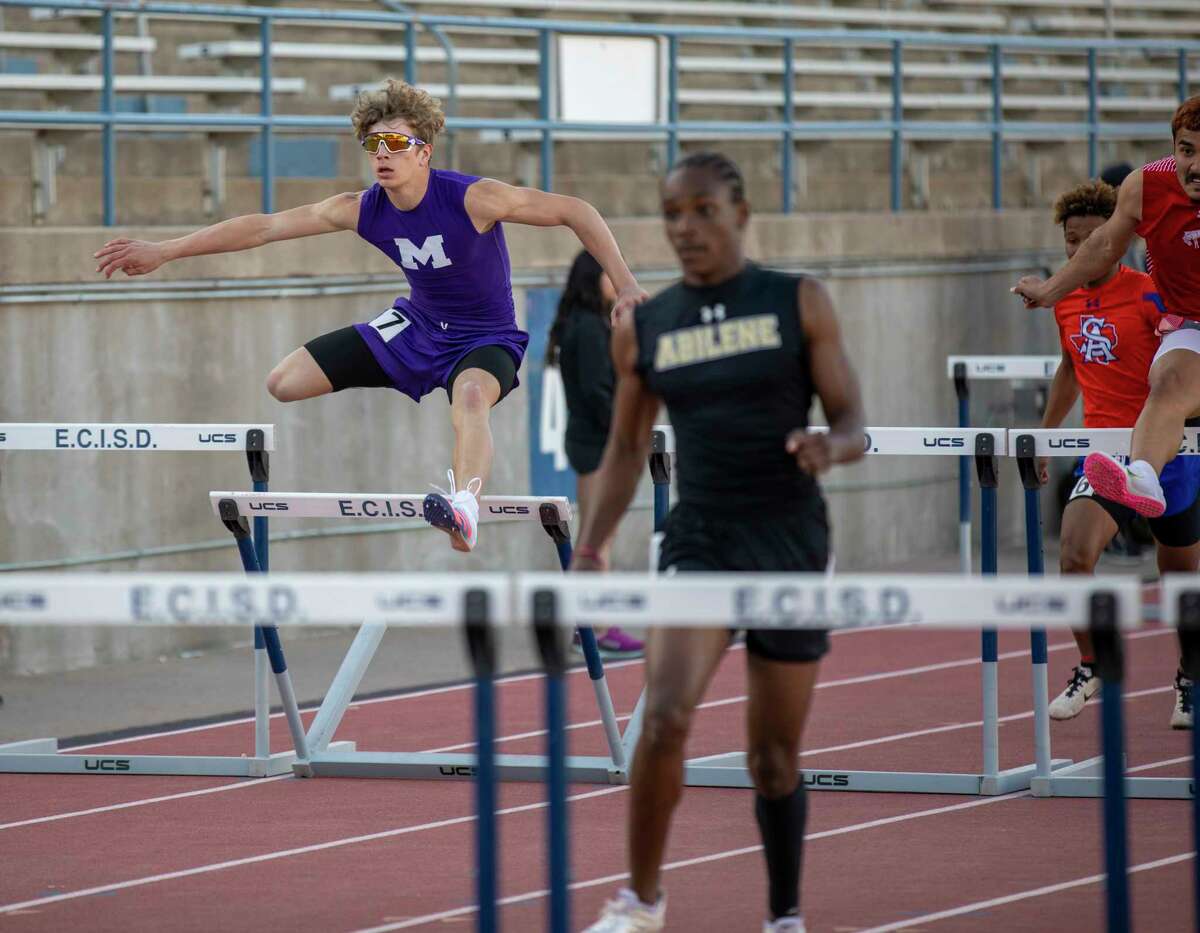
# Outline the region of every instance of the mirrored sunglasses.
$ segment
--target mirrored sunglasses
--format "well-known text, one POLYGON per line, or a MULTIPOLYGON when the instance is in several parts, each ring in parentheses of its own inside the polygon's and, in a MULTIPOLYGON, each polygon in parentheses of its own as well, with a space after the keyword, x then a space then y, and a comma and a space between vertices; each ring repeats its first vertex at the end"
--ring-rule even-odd
POLYGON ((424 145, 424 141, 416 137, 398 133, 373 133, 363 137, 362 146, 368 153, 375 154, 382 143, 387 152, 394 153, 405 152, 414 147, 424 145))

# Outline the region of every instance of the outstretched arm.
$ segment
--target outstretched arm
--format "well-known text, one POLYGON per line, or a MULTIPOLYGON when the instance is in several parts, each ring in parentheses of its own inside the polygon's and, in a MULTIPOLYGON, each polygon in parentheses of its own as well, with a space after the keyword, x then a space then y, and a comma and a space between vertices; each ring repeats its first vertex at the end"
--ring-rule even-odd
POLYGON ((617 324, 612 340, 614 365, 618 377, 611 428, 603 457, 597 472, 596 487, 598 491, 582 520, 581 528, 572 568, 588 570, 604 569, 599 555, 602 548, 614 532, 636 491, 639 479, 646 467, 652 429, 660 404, 659 399, 650 392, 635 368, 637 349, 633 314, 627 314, 617 324))
POLYGON ((585 249, 596 259, 610 279, 618 296, 613 311, 614 320, 618 320, 630 309, 648 298, 648 294, 639 286, 624 260, 614 237, 601 215, 591 204, 578 198, 550 193, 536 189, 515 187, 490 179, 482 179, 468 188, 465 201, 466 209, 477 230, 484 232, 497 222, 509 222, 537 226, 565 226, 573 231, 585 249))
POLYGON ((109 278, 119 270, 130 276, 147 274, 169 261, 187 257, 245 250, 272 242, 352 229, 357 226, 360 193, 344 193, 319 202, 272 214, 243 215, 206 227, 180 238, 158 242, 120 238, 109 241, 93 256, 100 262, 96 271, 109 278))
POLYGON ((828 433, 811 433, 798 429, 787 436, 786 447, 802 470, 817 475, 838 464, 856 461, 864 455, 864 414, 858 381, 844 348, 832 301, 825 287, 817 279, 803 278, 799 286, 801 322, 808 345, 810 374, 829 427, 828 433))
POLYGON ((1023 277, 1011 291, 1021 296, 1027 308, 1052 307, 1072 292, 1090 282, 1102 278, 1125 254, 1142 219, 1143 178, 1142 171, 1138 170, 1129 175, 1120 185, 1115 213, 1082 243, 1073 258, 1051 278, 1045 281, 1033 276, 1023 277))

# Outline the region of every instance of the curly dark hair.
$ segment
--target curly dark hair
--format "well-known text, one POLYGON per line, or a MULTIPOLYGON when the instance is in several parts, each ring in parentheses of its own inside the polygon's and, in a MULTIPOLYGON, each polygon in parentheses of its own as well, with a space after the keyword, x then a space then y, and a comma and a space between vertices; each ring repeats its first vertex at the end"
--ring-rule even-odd
POLYGON ((1062 225, 1072 217, 1101 217, 1107 219, 1111 217, 1115 211, 1117 199, 1117 189, 1098 179, 1081 184, 1062 194, 1054 204, 1055 224, 1062 225))
POLYGON ((604 272, 598 261, 588 251, 581 251, 574 260, 557 307, 556 317, 550 329, 545 360, 548 365, 556 365, 563 330, 567 318, 572 314, 581 312, 599 314, 607 323, 609 310, 605 305, 600 289, 600 279, 604 272))

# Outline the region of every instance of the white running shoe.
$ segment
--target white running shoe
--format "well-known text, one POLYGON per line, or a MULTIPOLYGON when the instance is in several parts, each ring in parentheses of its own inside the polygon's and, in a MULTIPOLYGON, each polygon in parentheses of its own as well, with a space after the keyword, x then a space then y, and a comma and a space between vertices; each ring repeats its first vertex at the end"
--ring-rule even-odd
POLYGON ((1083 470, 1088 481, 1098 495, 1132 509, 1139 514, 1151 518, 1160 517, 1165 511, 1165 498, 1158 478, 1150 464, 1143 460, 1137 460, 1127 466, 1108 454, 1095 452, 1085 458, 1083 470))
POLYGON ((805 926, 803 918, 798 916, 789 916, 776 919, 773 921, 764 921, 763 928, 763 933, 805 933, 805 926))
POLYGON ((1066 720, 1074 718, 1081 712, 1087 700, 1097 692, 1101 683, 1100 678, 1095 675, 1091 667, 1082 664, 1074 668, 1066 689, 1047 707, 1050 718, 1057 720, 1066 720))
POLYGON ((1170 722, 1171 729, 1189 730, 1193 729, 1193 681, 1186 677, 1181 670, 1177 672, 1174 684, 1176 702, 1170 722))
POLYGON ((478 494, 482 485, 481 479, 477 477, 470 480, 464 489, 456 489, 453 469, 447 471, 449 491, 433 486, 437 493, 426 495, 423 506, 424 519, 431 525, 450 534, 452 548, 462 552, 470 552, 477 543, 479 507, 478 494))
POLYGON ((642 903, 634 892, 626 888, 622 888, 614 899, 607 902, 598 921, 587 928, 583 933, 655 933, 665 928, 666 897, 663 893, 655 905, 649 905, 642 903))

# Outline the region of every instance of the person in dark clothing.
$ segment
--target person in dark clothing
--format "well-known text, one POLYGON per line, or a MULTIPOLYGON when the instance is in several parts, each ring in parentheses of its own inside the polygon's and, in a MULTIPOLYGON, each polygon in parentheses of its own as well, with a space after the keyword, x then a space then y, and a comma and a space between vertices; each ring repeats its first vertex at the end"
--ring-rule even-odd
MULTIPOLYGON (((664 404, 675 431, 678 499, 667 520, 659 563, 664 572, 823 572, 830 554, 829 522, 817 477, 835 465, 859 460, 864 453, 861 397, 830 296, 818 280, 764 269, 745 257, 745 235, 751 212, 738 166, 721 154, 691 153, 671 169, 661 187, 665 233, 678 258, 682 279, 615 324, 613 354, 618 375, 612 428, 596 478, 597 488, 585 513, 571 569, 601 572, 606 566, 600 550, 632 498, 644 471, 652 426, 664 404), (810 411, 819 399, 829 431, 808 431, 810 411)), ((587 933, 651 933, 665 927, 666 902, 660 881, 672 813, 682 794, 685 746, 694 711, 730 642, 730 631, 721 629, 655 628, 648 634, 643 729, 633 757, 627 826, 630 885, 618 893, 587 933)), ((798 768, 799 748, 820 660, 829 646, 824 630, 751 629, 746 633, 748 766, 756 791, 754 807, 767 866, 768 912, 763 933, 804 933, 799 893, 807 803, 798 768)))
MULTIPOLYGON (((611 420, 615 377, 610 348, 611 334, 610 314, 616 297, 612 284, 595 258, 586 251, 581 251, 572 264, 549 336, 546 363, 560 368, 568 412, 565 447, 568 462, 577 475, 577 500, 581 514, 593 497, 595 477, 608 435, 611 420)), ((613 627, 597 640, 601 650, 610 656, 635 657, 643 652, 643 642, 617 627, 613 627)), ((611 540, 604 545, 603 552, 607 561, 611 549, 611 540)))

